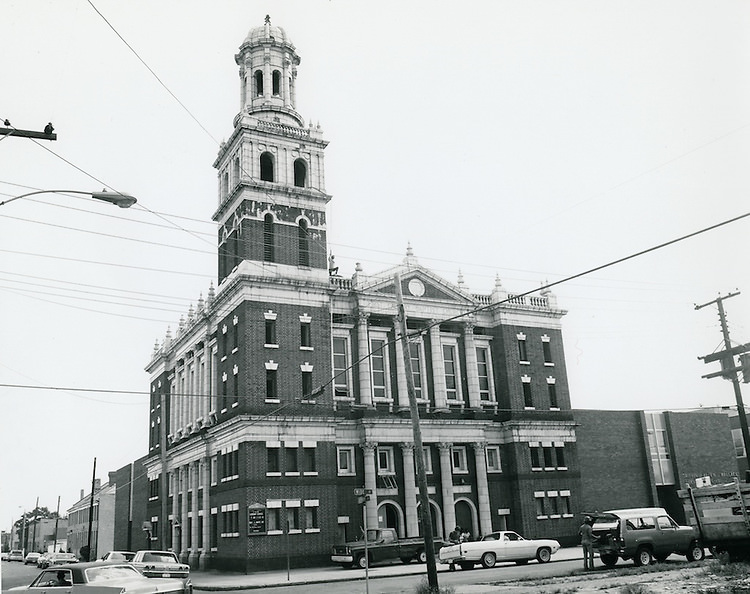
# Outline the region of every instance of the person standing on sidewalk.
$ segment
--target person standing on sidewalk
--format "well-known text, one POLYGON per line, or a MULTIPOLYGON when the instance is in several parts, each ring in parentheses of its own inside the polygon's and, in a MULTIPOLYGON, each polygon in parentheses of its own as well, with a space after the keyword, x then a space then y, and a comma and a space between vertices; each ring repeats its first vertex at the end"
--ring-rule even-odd
POLYGON ((593 544, 596 539, 593 533, 592 526, 593 521, 590 516, 586 516, 583 523, 579 529, 579 533, 581 537, 581 543, 583 550, 583 562, 585 571, 592 570, 594 569, 594 559, 593 544))

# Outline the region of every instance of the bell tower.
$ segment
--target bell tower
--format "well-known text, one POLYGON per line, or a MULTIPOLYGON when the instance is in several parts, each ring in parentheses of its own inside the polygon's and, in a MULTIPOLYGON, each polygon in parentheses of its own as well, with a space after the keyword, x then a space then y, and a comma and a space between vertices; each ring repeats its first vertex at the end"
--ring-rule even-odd
POLYGON ((221 145, 214 167, 218 170, 218 208, 212 217, 219 225, 218 283, 235 274, 327 282, 326 206, 331 197, 325 193, 324 150, 327 145, 319 126, 307 125, 296 110, 296 78, 300 57, 284 29, 272 25, 268 15, 263 25, 251 29, 235 56, 240 78, 240 111, 234 119, 234 129, 230 138, 221 145))

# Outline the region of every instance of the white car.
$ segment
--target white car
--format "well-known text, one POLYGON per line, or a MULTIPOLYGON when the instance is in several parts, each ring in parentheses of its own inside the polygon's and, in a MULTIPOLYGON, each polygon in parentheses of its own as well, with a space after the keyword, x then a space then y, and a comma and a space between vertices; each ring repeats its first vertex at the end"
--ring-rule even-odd
POLYGON ((486 568, 490 568, 500 561, 512 561, 520 565, 534 559, 541 563, 549 562, 552 554, 556 553, 560 548, 560 542, 550 539, 526 539, 515 532, 509 531, 499 531, 485 535, 481 540, 464 542, 441 548, 439 552, 440 562, 444 564, 458 565, 463 569, 471 569, 479 563, 486 568))

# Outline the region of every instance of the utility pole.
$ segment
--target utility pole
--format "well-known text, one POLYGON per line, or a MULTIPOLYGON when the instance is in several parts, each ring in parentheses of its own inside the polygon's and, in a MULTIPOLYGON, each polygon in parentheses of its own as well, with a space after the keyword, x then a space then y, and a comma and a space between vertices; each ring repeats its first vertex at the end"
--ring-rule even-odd
POLYGON ((36 503, 34 513, 34 521, 32 537, 32 545, 31 543, 32 550, 36 550, 36 531, 38 520, 39 498, 37 496, 36 503))
POLYGON ((717 360, 721 361, 722 371, 701 376, 705 378, 722 377, 732 382, 738 411, 740 425, 746 456, 750 456, 750 434, 743 402, 738 373, 744 367, 735 365, 734 357, 750 350, 750 343, 732 348, 725 312, 722 301, 741 294, 737 291, 695 307, 696 311, 711 304, 717 304, 725 350, 698 358, 707 363, 717 360))
MULTIPOLYGON (((424 455, 416 396, 408 337, 407 322, 399 273, 394 273, 394 279, 395 291, 397 299, 399 328, 400 336, 396 338, 403 340, 403 353, 414 440, 416 465, 420 499, 420 515, 425 547, 429 591, 437 593, 439 589, 434 547, 432 522, 424 460, 424 455)), ((443 502, 447 505, 453 505, 453 502, 443 502)))
POLYGON ((93 463, 93 469, 90 500, 88 528, 87 549, 86 561, 91 561, 91 545, 92 529, 94 505, 95 488, 96 466, 96 456, 93 463))
MULTIPOLYGON (((27 138, 33 138, 53 141, 57 140, 57 135, 52 131, 54 129, 51 124, 47 124, 44 131, 23 130, 12 127, 0 127, 0 136, 4 137, 7 136, 13 136, 27 138)), ((5 126, 10 125, 10 123, 5 119, 5 126)))
POLYGON ((58 530, 59 516, 60 496, 58 496, 56 514, 55 522, 54 537, 53 552, 57 552, 57 540, 58 530))

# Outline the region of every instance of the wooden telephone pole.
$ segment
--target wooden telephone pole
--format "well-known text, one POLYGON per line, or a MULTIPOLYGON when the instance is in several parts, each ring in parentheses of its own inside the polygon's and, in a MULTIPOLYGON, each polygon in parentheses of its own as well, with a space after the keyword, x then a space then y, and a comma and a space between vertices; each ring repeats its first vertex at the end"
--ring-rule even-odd
POLYGON ((750 351, 750 343, 732 347, 724 308, 723 301, 740 294, 739 290, 704 304, 695 306, 696 311, 711 304, 717 304, 724 344, 724 350, 698 358, 707 363, 718 360, 721 362, 722 370, 702 376, 704 378, 722 377, 731 381, 733 386, 746 456, 750 456, 750 435, 737 371, 747 371, 742 365, 736 366, 734 357, 750 351))
MULTIPOLYGON (((434 546, 432 522, 424 460, 424 455, 419 418, 408 338, 407 323, 402 292, 400 274, 396 273, 394 277, 394 282, 398 308, 398 317, 400 338, 403 342, 403 355, 405 366, 408 393, 413 431, 415 452, 414 453, 416 464, 420 503, 420 515, 425 547, 428 583, 431 592, 437 593, 439 590, 434 546)), ((451 501, 445 504, 453 504, 451 501)))

